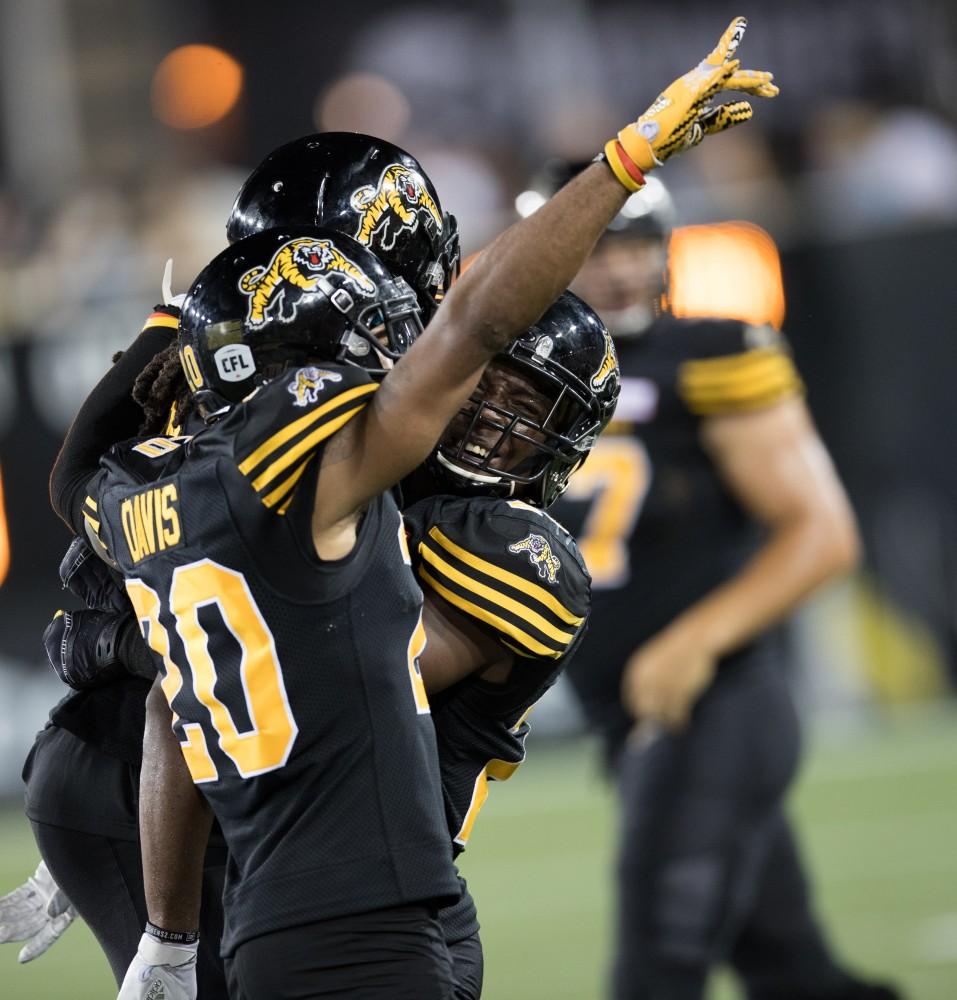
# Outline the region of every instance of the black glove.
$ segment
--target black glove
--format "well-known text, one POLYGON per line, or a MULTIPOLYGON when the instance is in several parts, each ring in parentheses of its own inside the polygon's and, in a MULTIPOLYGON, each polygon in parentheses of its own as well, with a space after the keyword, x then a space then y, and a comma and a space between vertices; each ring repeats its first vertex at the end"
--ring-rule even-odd
POLYGON ((62 584, 76 596, 88 607, 104 611, 129 613, 130 607, 121 575, 111 568, 98 557, 85 539, 76 536, 60 563, 59 571, 62 584))
POLYGON ((127 637, 129 628, 136 628, 136 622, 128 610, 122 614, 98 610, 85 609, 78 611, 58 611, 43 633, 43 641, 50 664, 61 680, 74 689, 81 690, 99 686, 127 673, 120 655, 120 643, 127 637))

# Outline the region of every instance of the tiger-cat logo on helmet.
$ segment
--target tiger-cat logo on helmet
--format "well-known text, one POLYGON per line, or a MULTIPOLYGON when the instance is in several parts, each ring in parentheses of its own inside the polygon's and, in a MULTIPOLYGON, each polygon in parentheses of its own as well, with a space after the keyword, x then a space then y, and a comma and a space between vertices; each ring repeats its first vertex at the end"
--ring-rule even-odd
POLYGON ((350 199, 351 206, 360 216, 354 236, 363 245, 387 251, 393 249, 398 235, 404 230, 415 232, 421 219, 428 229, 442 232, 442 217, 435 202, 430 195, 421 176, 402 164, 392 163, 383 170, 377 186, 365 185, 354 191, 350 199))
POLYGON ((592 376, 590 384, 593 389, 600 390, 617 369, 617 356, 610 333, 606 329, 604 333, 605 341, 605 351, 600 365, 596 373, 592 376))
POLYGON ((372 296, 377 287, 364 271, 328 240, 303 237, 288 241, 276 251, 268 267, 253 267, 240 278, 239 286, 243 293, 250 297, 246 320, 251 326, 260 326, 270 318, 289 323, 295 318, 298 303, 305 296, 316 292, 320 278, 333 273, 341 275, 352 288, 361 295, 372 296))
POLYGON ((537 569, 539 577, 551 584, 557 583, 558 574, 561 569, 561 563, 558 557, 554 555, 548 542, 543 536, 531 532, 527 537, 508 546, 508 551, 515 554, 527 553, 530 561, 537 569))

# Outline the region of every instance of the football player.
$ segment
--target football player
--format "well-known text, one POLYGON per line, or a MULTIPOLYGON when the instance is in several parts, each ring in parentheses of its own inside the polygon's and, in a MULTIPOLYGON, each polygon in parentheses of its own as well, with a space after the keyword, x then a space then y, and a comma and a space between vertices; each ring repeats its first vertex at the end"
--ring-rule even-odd
MULTIPOLYGON (((621 147, 616 143, 609 152, 609 159, 614 170, 619 179, 624 183, 622 169, 633 180, 635 179, 637 168, 635 161, 630 158, 623 159, 622 154, 628 137, 622 132, 621 141, 621 147)), ((652 141, 652 148, 663 156, 668 155, 676 150, 677 146, 669 145, 670 140, 668 135, 664 134, 666 130, 660 129, 660 122, 657 122, 658 128, 654 129, 654 137, 652 141), (663 141, 663 145, 659 145, 655 142, 660 137, 663 141)), ((701 130, 706 130, 706 125, 694 118, 693 120, 684 122, 682 127, 685 132, 695 127, 699 130, 696 138, 700 138, 701 130)), ((702 84, 702 72, 700 71, 688 77, 688 81, 679 81, 683 87, 687 88, 693 84, 696 87, 702 84)), ((725 50, 726 55, 729 48, 733 48, 740 26, 736 26, 735 31, 729 33, 724 42, 725 50)), ((673 102, 676 107, 676 113, 680 111, 679 105, 684 102, 687 110, 687 101, 684 100, 685 95, 674 91, 675 96, 680 99, 673 102)), ((242 368, 242 360, 233 359, 230 363, 234 372, 237 367, 242 368)), ((661 111, 661 107, 668 108, 670 102, 665 102, 663 106, 659 101, 658 103, 662 107, 656 106, 656 111, 652 113, 653 115, 661 111)), ((712 116, 706 120, 706 124, 713 124, 717 119, 712 116)), ((725 81, 729 80, 733 74, 733 70, 728 72, 725 81)), ((706 79, 703 84, 706 90, 711 85, 706 79)), ((503 248, 507 249, 509 245, 507 237, 503 244, 503 248)), ((488 272, 494 272, 495 268, 491 266, 485 269, 488 272)), ((706 113, 703 107, 699 109, 703 115, 706 113)), ((578 194, 585 194, 584 187, 578 194)), ((704 71, 706 77, 709 71, 704 71)), ((257 271, 257 277, 262 277, 257 271)), ((257 319, 260 313, 255 313, 257 319)), ((263 268, 265 275, 267 269, 263 268)), ((395 376, 393 376, 393 384, 395 380, 395 376)), ((727 120, 725 124, 731 123, 727 120)), ((649 166, 646 162, 645 166, 649 166)), ((264 308, 268 309, 268 305, 264 308)))
MULTIPOLYGON (((74 911, 49 875, 47 860, 99 941, 120 984, 135 951, 146 916, 139 845, 136 795, 142 751, 145 698, 156 668, 109 570, 80 542, 73 545, 61 564, 61 581, 94 611, 82 614, 66 613, 53 622, 45 639, 58 660, 73 661, 73 650, 90 644, 97 669, 116 678, 105 688, 78 681, 79 691, 55 707, 24 768, 28 813, 44 860, 32 880, 0 901, 0 939, 26 940, 19 959, 24 962, 41 953, 67 927, 74 911), (134 676, 123 673, 118 664, 127 664, 134 676)), ((357 195, 380 186, 385 164, 390 180, 383 188, 388 201, 397 180, 404 182, 403 201, 427 207, 403 221, 384 211, 364 240, 385 264, 414 288, 424 317, 433 315, 457 270, 458 246, 455 218, 442 211, 437 192, 420 164, 404 150, 376 138, 353 133, 326 133, 302 137, 271 152, 242 185, 226 225, 229 242, 273 226, 322 221, 349 235, 361 230, 370 210, 357 195)), ((189 398, 179 357, 170 340, 178 325, 178 305, 157 305, 140 337, 94 393, 74 422, 69 449, 84 462, 93 461, 115 440, 138 432, 173 435, 203 426, 198 416, 185 420, 189 398)), ((227 995, 218 943, 222 935, 222 890, 227 853, 218 828, 214 828, 206 855, 202 930, 197 968, 201 995, 210 998, 227 995)), ((52 486, 62 490, 65 473, 58 466, 52 486)))
MULTIPOLYGON (((523 760, 528 711, 555 678, 583 632, 589 605, 588 577, 573 541, 542 509, 558 494, 611 414, 617 394, 617 368, 609 336, 592 310, 570 293, 565 293, 535 326, 489 366, 471 402, 452 423, 417 486, 438 493, 407 507, 405 517, 415 573, 427 597, 423 619, 429 641, 420 663, 436 726, 446 816, 455 852, 463 850, 486 797, 488 781, 508 779, 523 760)), ((82 686, 115 676, 116 663, 97 659, 97 636, 128 631, 117 615, 78 611, 51 651, 59 674, 82 686)), ((471 1000, 481 993, 482 958, 475 907, 466 890, 457 903, 440 911, 439 918, 453 962, 456 998, 471 1000)), ((174 741, 170 759, 160 770, 175 769, 180 752, 174 741)), ((163 809, 163 826, 168 828, 174 809, 163 809)), ((130 666, 138 671, 139 655, 130 666)))
POLYGON ((731 320, 679 319, 661 308, 673 207, 660 181, 626 205, 580 273, 576 287, 590 297, 615 336, 624 382, 615 418, 563 502, 559 516, 576 532, 595 584, 591 629, 569 671, 590 721, 603 736, 622 799, 613 995, 618 1000, 701 998, 709 970, 720 962, 730 962, 753 999, 890 998, 891 990, 856 980, 835 957, 812 910, 800 855, 781 803, 794 775, 799 753, 798 729, 781 654, 770 630, 819 585, 851 569, 857 557, 858 539, 851 507, 804 403, 802 384, 783 336, 774 329, 731 320))

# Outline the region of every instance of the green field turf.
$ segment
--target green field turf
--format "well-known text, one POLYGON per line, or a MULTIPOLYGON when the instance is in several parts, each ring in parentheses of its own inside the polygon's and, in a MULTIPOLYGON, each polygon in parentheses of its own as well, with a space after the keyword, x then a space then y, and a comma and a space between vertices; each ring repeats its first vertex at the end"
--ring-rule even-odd
MULTIPOLYGON (((830 730, 816 737, 793 805, 817 879, 819 905, 843 953, 859 967, 891 975, 908 988, 910 1000, 953 1000, 957 995, 957 716, 954 712, 903 713, 840 733, 830 730)), ((600 1000, 609 938, 609 878, 614 804, 598 779, 590 746, 582 743, 547 746, 530 742, 530 760, 512 781, 494 787, 463 866, 478 902, 486 951, 486 1000, 600 1000)), ((104 1000, 115 994, 105 962, 85 928, 77 923, 46 957, 19 968, 13 946, 0 947, 0 999, 19 1000, 68 997, 72 1000, 104 1000)), ((0 812, 0 886, 13 888, 31 870, 37 858, 26 823, 15 811, 0 812)), ((725 979, 711 992, 723 1000, 737 995, 725 979)))

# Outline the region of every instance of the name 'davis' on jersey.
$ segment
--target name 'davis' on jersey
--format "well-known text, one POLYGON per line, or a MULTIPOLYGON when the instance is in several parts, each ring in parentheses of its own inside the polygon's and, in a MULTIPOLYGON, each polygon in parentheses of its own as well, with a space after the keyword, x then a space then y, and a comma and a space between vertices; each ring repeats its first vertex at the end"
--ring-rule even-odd
POLYGON ((169 483, 163 486, 151 488, 127 498, 121 502, 120 511, 121 523, 132 562, 137 563, 146 557, 179 545, 182 540, 181 522, 178 508, 179 500, 176 484, 169 483))

